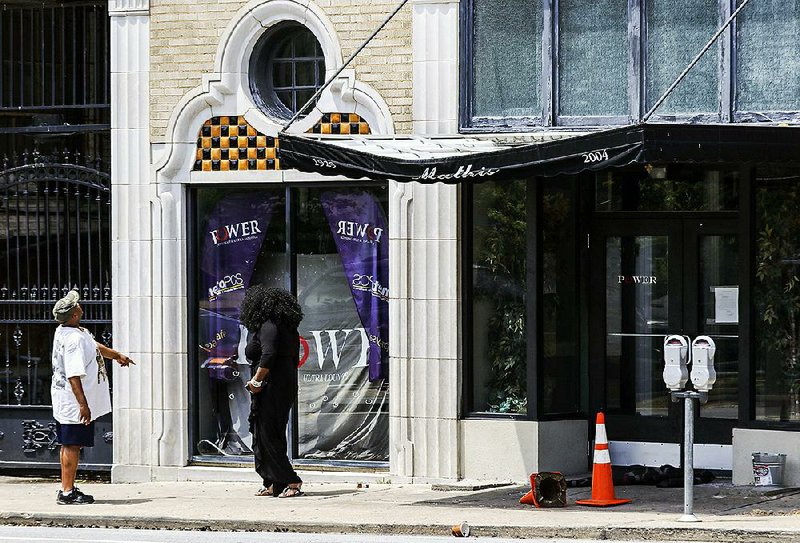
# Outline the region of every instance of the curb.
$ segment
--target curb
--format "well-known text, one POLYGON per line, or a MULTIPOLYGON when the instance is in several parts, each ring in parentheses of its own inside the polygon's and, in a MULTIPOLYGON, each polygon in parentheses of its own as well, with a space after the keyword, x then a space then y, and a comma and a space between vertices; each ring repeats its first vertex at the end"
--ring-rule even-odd
MULTIPOLYGON (((256 527, 242 528, 246 521, 218 520, 187 520, 164 518, 93 516, 78 517, 55 514, 0 513, 0 525, 25 526, 44 526, 78 528, 97 528, 249 532, 366 534, 377 535, 417 535, 440 536, 450 535, 451 525, 407 524, 388 526, 380 524, 324 523, 305 523, 266 521, 256 527)), ((656 540, 661 541, 740 543, 795 543, 798 539, 799 533, 788 531, 769 531, 708 528, 635 528, 608 526, 582 527, 470 525, 472 537, 488 537, 530 539, 566 539, 636 541, 656 540)))

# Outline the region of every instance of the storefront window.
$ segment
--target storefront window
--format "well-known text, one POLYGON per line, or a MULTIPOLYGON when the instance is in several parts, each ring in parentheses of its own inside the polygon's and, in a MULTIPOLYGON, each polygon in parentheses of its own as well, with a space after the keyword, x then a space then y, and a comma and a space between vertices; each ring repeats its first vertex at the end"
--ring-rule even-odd
POLYGON ((197 197, 198 217, 197 244, 199 248, 197 358, 199 366, 197 398, 199 421, 197 451, 201 454, 221 454, 228 455, 251 454, 252 438, 249 431, 250 396, 244 385, 250 377, 250 368, 244 354, 248 331, 239 323, 239 308, 246 289, 251 285, 260 283, 285 288, 288 268, 285 256, 285 205, 283 189, 260 190, 200 189, 197 197))
POLYGON ((388 265, 387 190, 360 190, 298 189, 297 194, 297 281, 298 297, 305 315, 300 327, 302 340, 298 401, 298 457, 302 458, 388 461, 388 265))
POLYGON ((286 288, 294 284, 305 316, 299 327, 301 341, 296 424, 290 426, 299 459, 388 461, 388 232, 386 187, 355 189, 280 189, 201 189, 197 190, 198 304, 197 408, 198 430, 196 449, 200 455, 247 455, 252 453, 248 421, 251 399, 243 384, 251 377, 244 351, 248 333, 239 323, 239 308, 246 288, 256 284, 286 288), (291 195, 293 212, 287 224, 286 194, 291 195))
POLYGON ((474 41, 473 78, 474 84, 473 115, 477 117, 520 117, 541 116, 540 99, 542 11, 542 3, 525 0, 474 0, 474 41))
POLYGON ((487 182, 475 185, 473 190, 472 263, 473 320, 472 329, 472 410, 476 412, 527 413, 526 360, 526 321, 525 317, 527 237, 526 232, 526 182, 521 180, 504 183, 487 182))
POLYGON ((800 215, 797 211, 800 206, 800 176, 796 171, 778 168, 759 167, 756 174, 756 279, 752 302, 755 306, 756 360, 755 384, 756 388, 756 418, 760 420, 800 421, 800 278, 800 215))
MULTIPOLYGON (((647 31, 647 74, 646 80, 647 100, 646 108, 650 108, 667 89, 681 71, 680 67, 688 65, 718 28, 717 0, 646 0, 647 31)), ((664 113, 718 112, 719 90, 718 49, 710 49, 691 70, 684 81, 674 90, 658 111, 664 113)))
POLYGON ((622 116, 628 114, 628 32, 627 0, 609 0, 603 3, 590 0, 560 0, 558 4, 559 90, 559 114, 569 116, 622 116))
POLYGON ((608 170, 597 174, 595 188, 595 211, 734 211, 739 209, 739 172, 701 169, 676 165, 663 166, 647 164, 643 170, 608 170))
POLYGON ((797 111, 800 107, 800 59, 796 53, 800 48, 800 34, 797 30, 800 23, 800 1, 763 0, 749 3, 737 17, 736 30, 736 110, 744 112, 771 111, 797 111))
POLYGON ((576 412, 580 410, 580 370, 578 334, 579 314, 575 221, 573 187, 563 179, 543 181, 541 216, 542 234, 542 322, 543 336, 542 369, 543 383, 540 391, 543 412, 547 414, 576 412))

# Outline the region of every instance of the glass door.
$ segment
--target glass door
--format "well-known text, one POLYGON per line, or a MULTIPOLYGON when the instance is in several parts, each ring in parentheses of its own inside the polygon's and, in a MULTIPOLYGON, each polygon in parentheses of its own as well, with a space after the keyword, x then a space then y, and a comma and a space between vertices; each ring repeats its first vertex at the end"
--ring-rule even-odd
POLYGON ((738 416, 737 378, 738 374, 738 248, 734 222, 717 220, 675 219, 661 220, 619 219, 597 221, 592 230, 591 241, 590 368, 592 412, 604 409, 609 434, 618 452, 613 462, 620 464, 679 465, 682 430, 682 405, 671 402, 662 379, 664 337, 670 334, 710 335, 717 344, 716 365, 719 375, 708 404, 701 407, 696 436, 697 443, 730 445, 733 422, 738 416))

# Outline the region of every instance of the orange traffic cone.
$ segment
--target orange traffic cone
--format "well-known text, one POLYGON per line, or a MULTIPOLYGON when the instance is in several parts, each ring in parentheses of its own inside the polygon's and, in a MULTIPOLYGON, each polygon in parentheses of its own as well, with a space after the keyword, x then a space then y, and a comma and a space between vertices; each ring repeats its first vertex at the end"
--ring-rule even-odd
POLYGON ((530 491, 529 491, 520 498, 519 503, 521 504, 532 505, 536 505, 534 498, 533 490, 532 490, 530 491))
POLYGON ((631 499, 616 499, 612 478, 612 470, 607 437, 603 412, 598 412, 596 419, 596 431, 593 466, 592 483, 592 499, 579 500, 575 502, 580 505, 603 507, 630 503, 631 499))
POLYGON ((535 479, 536 473, 531 473, 530 478, 531 490, 521 497, 519 501, 520 504, 533 505, 539 507, 536 503, 534 492, 535 488, 535 479))

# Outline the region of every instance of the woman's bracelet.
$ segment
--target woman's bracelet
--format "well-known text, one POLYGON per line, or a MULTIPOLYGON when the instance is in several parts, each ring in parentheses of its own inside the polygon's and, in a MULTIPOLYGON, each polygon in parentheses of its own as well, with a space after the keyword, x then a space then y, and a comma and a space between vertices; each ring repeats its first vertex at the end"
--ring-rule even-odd
POLYGON ((251 379, 249 382, 250 385, 255 388, 259 388, 262 386, 263 382, 264 381, 258 381, 254 379, 256 378, 251 378, 251 379))

